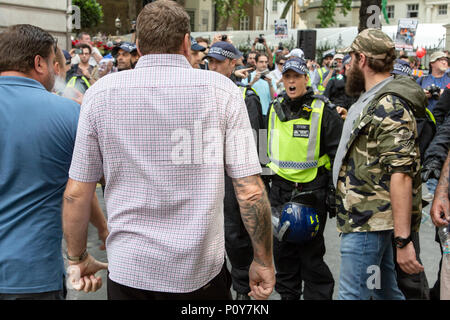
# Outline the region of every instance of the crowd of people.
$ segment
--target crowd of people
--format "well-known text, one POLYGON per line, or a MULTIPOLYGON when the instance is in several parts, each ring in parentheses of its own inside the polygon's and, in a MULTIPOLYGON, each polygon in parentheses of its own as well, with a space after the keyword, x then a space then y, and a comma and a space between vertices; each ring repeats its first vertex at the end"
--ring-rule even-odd
POLYGON ((428 76, 416 74, 416 63, 403 52, 397 53, 392 39, 380 30, 370 28, 360 32, 349 47, 320 57, 321 63, 305 58, 303 50, 280 48, 272 52, 263 37, 257 37, 249 54, 243 55, 226 35, 217 34, 212 40, 190 37, 189 14, 174 1, 160 0, 144 6, 136 22, 136 43, 120 42, 105 57, 92 44, 89 33, 80 33, 76 48, 62 51, 49 33, 32 25, 14 25, 0 34, 0 299, 66 299, 66 282, 85 292, 95 292, 103 285, 97 271, 107 269, 107 293, 110 300, 146 299, 157 300, 209 299, 230 300, 232 285, 238 300, 267 299, 275 289, 283 300, 332 300, 336 280, 339 300, 450 298, 446 254, 443 248, 438 281, 430 290, 420 258, 419 231, 423 206, 433 201, 430 213, 437 230, 449 224, 450 71, 448 51, 431 54, 428 76), (340 277, 335 280, 325 260, 324 228, 334 218, 340 235, 340 277), (87 250, 87 224, 93 223, 107 252, 108 264, 96 260, 87 250), (102 184, 106 207, 106 217, 96 197, 96 184, 102 184), (373 287, 368 279, 374 266, 381 272, 373 287), (63 236, 67 245, 66 257, 71 272, 64 271, 63 236), (264 51, 256 51, 256 43, 263 43, 264 51), (429 192, 422 195, 423 181, 429 192))

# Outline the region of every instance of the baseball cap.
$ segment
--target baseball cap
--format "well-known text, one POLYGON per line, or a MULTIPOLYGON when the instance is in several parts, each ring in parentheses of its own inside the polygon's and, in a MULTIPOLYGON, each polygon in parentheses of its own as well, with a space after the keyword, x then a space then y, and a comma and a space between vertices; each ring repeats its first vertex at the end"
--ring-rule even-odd
POLYGON ((430 59, 430 63, 432 63, 438 60, 439 59, 443 58, 447 58, 447 56, 444 52, 440 51, 436 52, 435 52, 431 55, 430 59))
POLYGON ((121 49, 125 51, 130 53, 136 50, 137 50, 137 48, 135 44, 128 42, 121 42, 121 43, 113 48, 112 53, 113 56, 117 55, 118 51, 121 49))
POLYGON ((379 29, 372 28, 368 28, 360 32, 350 46, 344 49, 343 53, 360 52, 364 54, 369 57, 376 59, 383 59, 387 57, 387 52, 391 49, 395 48, 394 43, 391 38, 379 29))
POLYGON ((395 74, 402 75, 406 75, 408 76, 412 74, 412 70, 409 64, 410 63, 406 61, 401 59, 396 59, 394 64, 393 71, 390 73, 395 74))
POLYGON ((342 64, 343 66, 351 62, 351 56, 348 54, 346 54, 343 59, 342 62, 342 64))
POLYGON ((211 47, 209 51, 205 58, 207 57, 211 57, 220 61, 224 61, 226 58, 233 59, 237 59, 241 57, 242 53, 234 47, 231 43, 223 41, 222 41, 214 43, 211 47))
POLYGON ((282 74, 283 74, 289 70, 292 70, 300 74, 308 74, 308 70, 306 62, 303 58, 293 57, 285 62, 282 69, 282 74))
POLYGON ((62 50, 64 56, 66 60, 66 64, 71 64, 71 61, 72 57, 68 51, 64 50, 62 50))
POLYGON ((335 54, 333 58, 333 60, 338 59, 344 60, 342 59, 344 59, 344 55, 339 53, 337 54, 335 54))
POLYGON ((206 48, 198 44, 198 43, 191 35, 191 50, 196 51, 205 51, 206 49, 206 48))
POLYGON ((296 48, 294 49, 293 49, 289 52, 290 53, 286 55, 286 58, 293 57, 304 58, 304 53, 302 49, 296 48))

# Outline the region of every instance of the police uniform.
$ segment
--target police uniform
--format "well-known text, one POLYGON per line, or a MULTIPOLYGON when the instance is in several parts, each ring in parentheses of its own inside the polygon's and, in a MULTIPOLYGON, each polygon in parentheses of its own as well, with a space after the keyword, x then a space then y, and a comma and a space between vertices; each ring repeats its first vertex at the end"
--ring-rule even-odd
MULTIPOLYGON (((302 281, 304 285, 304 299, 332 299, 334 281, 331 273, 323 258, 325 251, 323 233, 325 226, 328 208, 326 204, 330 179, 330 168, 331 162, 334 157, 339 143, 343 122, 339 115, 328 105, 325 98, 321 96, 315 96, 312 88, 308 87, 305 95, 295 99, 291 99, 285 94, 274 101, 269 111, 268 130, 268 156, 270 160, 269 166, 274 172, 269 197, 272 207, 279 212, 285 203, 293 201, 312 206, 318 211, 319 225, 319 230, 316 236, 310 241, 301 245, 285 241, 280 241, 274 236, 274 258, 276 270, 276 290, 284 300, 298 300, 302 293, 302 281), (293 194, 303 192, 307 194, 293 199, 293 194)), ((283 67, 283 73, 290 69, 303 74, 307 74, 306 63, 301 59, 290 59, 283 67), (296 61, 301 63, 300 69, 295 66, 296 61)))

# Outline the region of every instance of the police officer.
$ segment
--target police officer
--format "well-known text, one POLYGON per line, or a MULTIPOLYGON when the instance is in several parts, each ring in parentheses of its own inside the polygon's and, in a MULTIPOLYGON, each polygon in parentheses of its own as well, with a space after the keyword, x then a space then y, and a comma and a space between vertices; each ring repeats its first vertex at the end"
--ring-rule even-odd
POLYGON ((268 134, 268 154, 270 161, 268 165, 274 172, 269 198, 272 206, 277 212, 281 212, 284 204, 294 199, 303 204, 312 206, 318 212, 319 230, 316 236, 305 244, 296 244, 274 238, 274 258, 276 269, 276 290, 283 300, 298 300, 302 293, 302 281, 304 285, 303 293, 305 300, 314 299, 332 299, 334 281, 331 272, 323 259, 325 248, 323 235, 328 211, 331 215, 334 192, 328 192, 331 181, 329 170, 337 149, 342 131, 343 121, 334 109, 330 108, 325 97, 314 95, 313 89, 307 85, 309 79, 307 65, 303 59, 295 57, 288 60, 284 65, 282 71, 285 93, 273 101, 269 111, 268 134))
MULTIPOLYGON (((231 265, 231 275, 233 288, 236 292, 236 300, 251 300, 247 293, 250 292, 248 271, 253 259, 253 249, 251 241, 240 215, 240 208, 235 195, 232 179, 225 174, 224 220, 225 234, 225 246, 228 258, 231 265)), ((243 55, 229 42, 219 41, 212 45, 207 55, 209 70, 220 73, 226 77, 230 78, 235 68, 237 59, 243 55)), ((255 90, 250 87, 242 87, 243 97, 246 104, 250 122, 252 128, 257 133, 264 127, 261 104, 259 98, 255 90)))

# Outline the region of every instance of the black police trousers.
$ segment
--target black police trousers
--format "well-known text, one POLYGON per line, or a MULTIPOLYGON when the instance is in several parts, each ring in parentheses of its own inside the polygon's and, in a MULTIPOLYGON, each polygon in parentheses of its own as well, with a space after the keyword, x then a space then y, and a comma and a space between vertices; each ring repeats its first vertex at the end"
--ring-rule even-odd
POLYGON ((250 292, 248 270, 253 258, 253 249, 250 237, 247 232, 241 218, 239 205, 236 198, 231 178, 226 175, 225 177, 224 217, 225 243, 226 252, 231 265, 231 276, 233 289, 238 293, 247 295, 250 292))
MULTIPOLYGON (((299 300, 303 292, 303 300, 331 300, 334 288, 334 280, 329 268, 323 259, 326 250, 323 235, 327 218, 326 199, 326 189, 319 189, 306 196, 301 202, 313 206, 318 211, 319 221, 319 230, 317 235, 309 242, 302 245, 298 245, 284 241, 280 241, 274 236, 274 259, 276 271, 276 284, 275 289, 281 296, 282 300, 299 300)), ((283 205, 291 200, 293 186, 294 185, 278 179, 274 179, 269 194, 269 198, 272 207, 275 207, 280 214, 283 205)))

